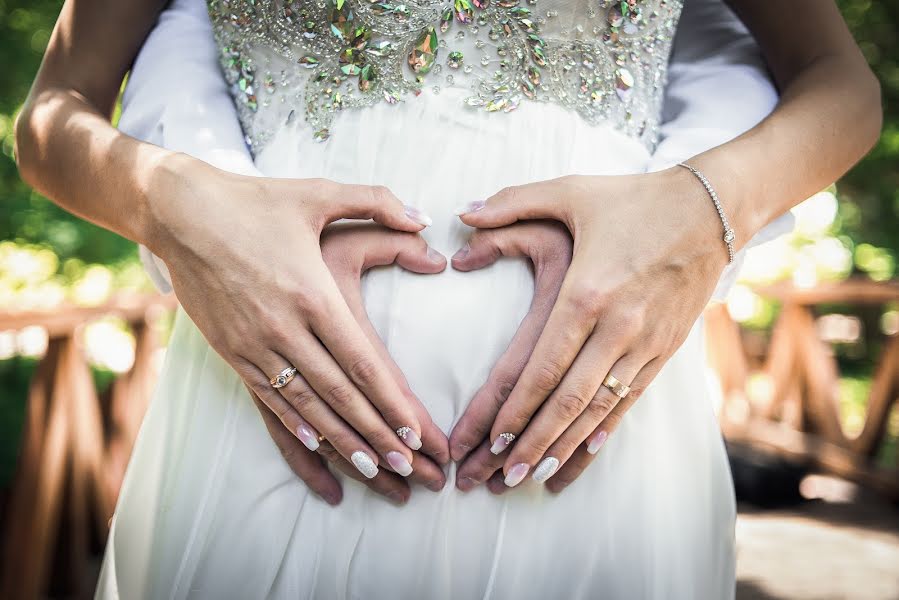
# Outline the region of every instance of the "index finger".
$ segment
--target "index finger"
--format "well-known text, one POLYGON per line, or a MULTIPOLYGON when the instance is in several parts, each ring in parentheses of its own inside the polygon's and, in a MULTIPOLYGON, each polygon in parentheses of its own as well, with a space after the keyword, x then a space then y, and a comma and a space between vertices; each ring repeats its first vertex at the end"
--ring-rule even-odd
POLYGON ((594 308, 587 305, 592 294, 572 283, 570 274, 577 271, 573 265, 531 356, 517 383, 501 408, 491 430, 490 438, 492 442, 491 451, 495 454, 501 454, 525 428, 535 413, 560 383, 595 326, 594 308))
POLYGON ((310 320, 311 329, 347 375, 378 410, 389 426, 396 432, 408 427, 415 435, 401 436, 410 448, 417 451, 421 446, 421 425, 411 406, 397 384, 390 370, 379 355, 368 337, 363 331, 335 283, 325 296, 323 309, 310 320))

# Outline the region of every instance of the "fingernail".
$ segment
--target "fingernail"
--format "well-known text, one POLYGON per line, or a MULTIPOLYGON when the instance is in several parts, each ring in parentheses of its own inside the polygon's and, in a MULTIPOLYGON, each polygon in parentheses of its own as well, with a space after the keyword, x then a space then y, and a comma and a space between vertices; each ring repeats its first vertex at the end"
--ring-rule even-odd
POLYGON ((366 478, 371 479, 375 477, 378 473, 378 467, 371 457, 366 453, 362 451, 356 451, 351 456, 351 460, 354 465, 366 478))
POLYGON ((443 262, 445 258, 441 253, 434 249, 428 246, 427 254, 428 258, 433 262, 439 264, 443 262))
POLYGON ((338 494, 330 493, 324 493, 320 495, 329 505, 334 506, 338 505, 341 499, 338 494))
POLYGON ((547 457, 538 464, 532 476, 535 481, 539 482, 543 482, 550 478, 555 473, 558 468, 560 463, 558 459, 554 457, 547 457))
POLYGON ((458 216, 478 211, 484 208, 486 204, 484 201, 475 201, 462 206, 456 208, 454 212, 455 215, 458 216))
POLYGON ((301 424, 297 428, 296 434, 298 438, 309 450, 315 452, 319 447, 318 437, 313 433, 311 429, 305 425, 301 424))
POLYGON ((509 487, 514 487, 520 483, 527 474, 530 467, 525 463, 518 463, 510 469, 504 480, 505 485, 509 487))
POLYGON ((477 482, 473 479, 469 477, 463 477, 456 480, 456 487, 460 490, 464 492, 468 491, 477 485, 477 482))
POLYGON ((498 455, 503 452, 516 437, 514 433, 501 433, 494 441, 490 450, 494 455, 498 455))
POLYGON ((452 260, 462 260, 467 257, 470 252, 471 248, 470 249, 470 244, 466 243, 465 246, 460 249, 453 255, 452 260))
POLYGON ((386 454, 388 462, 395 472, 400 475, 405 477, 412 473, 413 469, 411 465, 402 453, 395 451, 391 451, 386 454))
POLYGON ((387 497, 392 500, 398 504, 404 504, 406 501, 406 496, 402 491, 396 490, 388 493, 387 497))
POLYGON ((405 205, 404 214, 410 219, 426 227, 432 225, 432 219, 426 214, 416 207, 405 205))
POLYGON ((468 453, 471 449, 471 446, 464 444, 459 444, 454 446, 451 450, 451 456, 454 461, 459 461, 463 459, 468 453))
POLYGON ((604 430, 597 433, 589 443, 587 449, 590 454, 596 454, 604 444, 609 434, 604 430))
POLYGON ((441 491, 445 485, 445 480, 443 481, 433 481, 426 483, 426 487, 432 491, 437 492, 441 491))
POLYGON ((419 450, 422 446, 422 441, 418 435, 411 427, 403 426, 396 430, 397 434, 410 449, 415 450, 419 450))

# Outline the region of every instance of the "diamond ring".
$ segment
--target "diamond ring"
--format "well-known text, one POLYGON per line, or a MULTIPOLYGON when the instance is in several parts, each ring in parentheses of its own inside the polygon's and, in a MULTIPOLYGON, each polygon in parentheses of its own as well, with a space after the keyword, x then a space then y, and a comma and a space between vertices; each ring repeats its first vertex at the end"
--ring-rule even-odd
POLYGON ((286 386, 295 376, 298 370, 294 367, 289 367, 284 369, 274 377, 270 379, 270 383, 273 388, 278 389, 286 386))

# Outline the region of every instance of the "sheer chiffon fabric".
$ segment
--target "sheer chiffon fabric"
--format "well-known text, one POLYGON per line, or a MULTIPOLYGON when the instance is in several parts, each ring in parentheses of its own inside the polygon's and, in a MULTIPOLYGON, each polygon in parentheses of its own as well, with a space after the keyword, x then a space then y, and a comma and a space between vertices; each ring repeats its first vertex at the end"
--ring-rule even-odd
MULTIPOLYGON (((346 497, 336 509, 316 498, 285 464, 236 374, 207 344, 188 316, 179 311, 161 378, 138 438, 116 510, 97 593, 98 598, 446 598, 729 598, 734 594, 734 500, 725 453, 705 386, 701 320, 579 480, 558 496, 529 479, 499 498, 482 486, 464 495, 453 487, 456 465, 449 467, 447 488, 437 494, 416 486, 408 504, 400 508, 339 474, 346 497)), ((382 184, 431 215, 435 222, 424 234, 431 246, 450 256, 471 234, 452 214, 456 206, 487 197, 503 187, 565 175, 638 173, 665 166, 734 136, 764 116, 775 96, 760 70, 747 66, 733 79, 756 93, 736 127, 712 119, 703 125, 684 107, 675 107, 670 122, 682 121, 686 134, 679 143, 672 128, 654 157, 638 142, 606 126, 595 127, 557 106, 526 104, 507 116, 459 110, 460 97, 450 89, 437 96, 427 92, 399 107, 386 105, 340 115, 340 133, 324 144, 314 143, 300 122, 284 127, 253 162, 242 146, 224 85, 220 81, 201 3, 182 0, 166 13, 138 60, 126 98, 123 129, 234 171, 278 177, 324 177, 348 183, 382 184), (141 104, 168 68, 178 64, 187 83, 169 96, 141 104), (164 44, 167 31, 181 46, 164 44)), ((420 276, 394 268, 375 269, 363 278, 366 308, 383 341, 438 425, 449 432, 507 345, 529 306, 534 282, 526 260, 503 260, 484 271, 420 276)), ((711 93, 694 81, 684 94, 711 93)), ((164 267, 157 259, 159 284, 166 285, 164 267)))

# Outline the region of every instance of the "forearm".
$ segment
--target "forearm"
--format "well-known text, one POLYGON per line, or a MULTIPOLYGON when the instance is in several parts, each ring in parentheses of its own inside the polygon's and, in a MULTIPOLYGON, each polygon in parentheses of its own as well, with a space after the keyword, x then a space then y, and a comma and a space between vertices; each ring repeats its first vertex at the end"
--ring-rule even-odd
MULTIPOLYGON (((700 154, 688 161, 708 176, 719 193, 726 213, 737 234, 736 246, 740 247, 762 227, 787 210, 837 180, 873 146, 879 135, 882 120, 879 85, 840 20, 839 26, 831 25, 828 33, 832 42, 809 53, 796 49, 803 40, 801 32, 792 37, 797 41, 784 42, 780 32, 762 31, 755 34, 763 45, 775 77, 782 90, 781 99, 775 110, 757 126, 732 141, 700 154)), ((750 15, 749 26, 760 19, 760 15, 750 15)), ((678 177, 691 177, 681 168, 678 177)))
POLYGON ((137 242, 146 243, 151 234, 148 200, 153 176, 174 153, 134 139, 113 128, 108 119, 76 92, 70 89, 50 88, 41 91, 28 100, 16 123, 16 156, 22 178, 36 189, 68 211, 137 242))

